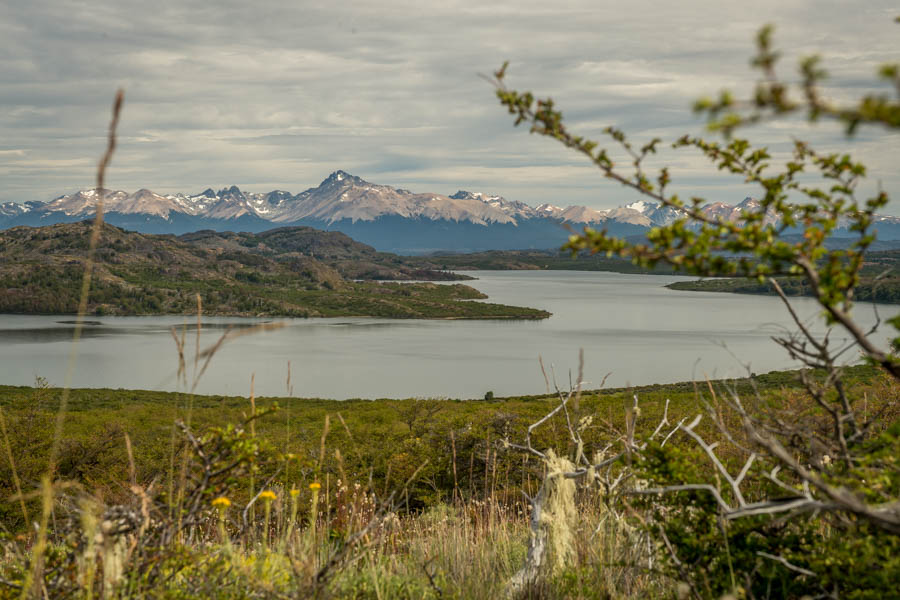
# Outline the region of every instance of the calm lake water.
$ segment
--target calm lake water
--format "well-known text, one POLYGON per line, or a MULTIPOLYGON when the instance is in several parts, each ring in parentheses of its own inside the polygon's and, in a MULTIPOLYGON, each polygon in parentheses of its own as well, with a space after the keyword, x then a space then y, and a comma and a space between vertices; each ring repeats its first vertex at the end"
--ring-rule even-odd
MULTIPOLYGON (((791 367, 790 361, 769 337, 790 325, 781 301, 774 297, 671 291, 663 285, 685 277, 561 271, 474 272, 479 280, 470 283, 496 302, 529 306, 552 311, 553 317, 543 321, 432 321, 359 318, 289 319, 284 329, 235 338, 219 350, 197 387, 198 393, 249 395, 251 374, 255 374, 256 395, 286 395, 287 364, 291 362, 291 380, 295 396, 336 398, 425 397, 474 398, 490 390, 496 395, 541 393, 545 388, 537 357, 554 368, 561 387, 577 368, 578 348, 585 349, 585 377, 595 388, 608 372, 607 387, 742 375, 748 366, 758 373, 791 367)), ((77 367, 72 386, 168 390, 184 389, 176 380, 177 354, 169 328, 187 326, 188 365, 192 368, 195 336, 194 322, 181 317, 101 317, 90 321, 77 348, 77 367)), ((73 328, 71 317, 0 315, 0 385, 32 385, 37 375, 55 385, 63 385, 73 328)), ((206 318, 200 346, 212 345, 227 327, 265 322, 273 319, 206 318)), ((794 299, 796 310, 803 316, 814 320, 818 310, 810 299, 794 299)), ((856 307, 856 318, 867 324, 875 321, 871 304, 856 307)), ((896 315, 898 306, 880 306, 881 317, 896 315)))

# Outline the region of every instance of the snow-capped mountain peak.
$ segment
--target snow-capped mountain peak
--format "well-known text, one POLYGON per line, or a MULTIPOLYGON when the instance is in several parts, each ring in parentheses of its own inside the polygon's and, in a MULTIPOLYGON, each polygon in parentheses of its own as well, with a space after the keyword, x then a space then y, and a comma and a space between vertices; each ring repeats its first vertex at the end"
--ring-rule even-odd
POLYGON ((449 198, 457 200, 478 201, 514 218, 532 218, 539 215, 536 209, 524 203, 517 201, 511 201, 499 195, 491 195, 480 192, 472 192, 460 190, 455 193, 450 195, 449 198))
MULTIPOLYGON (((318 185, 299 193, 277 190, 265 193, 242 191, 236 184, 216 190, 210 186, 200 193, 160 195, 146 188, 134 192, 88 189, 58 197, 46 203, 36 202, 21 204, 10 202, 0 204, 0 228, 21 225, 40 225, 92 217, 101 196, 109 222, 131 229, 150 232, 182 232, 211 228, 222 230, 261 231, 284 225, 306 225, 326 229, 337 229, 386 249, 402 249, 402 236, 426 232, 417 244, 437 244, 437 238, 445 239, 444 246, 427 246, 432 249, 490 247, 465 245, 453 236, 487 240, 478 244, 500 243, 509 248, 525 248, 547 243, 539 240, 564 240, 566 235, 560 224, 601 228, 620 235, 631 235, 687 217, 683 211, 643 199, 610 210, 545 203, 535 207, 495 194, 460 190, 452 194, 418 193, 403 188, 374 184, 342 170, 334 171, 318 185)), ((762 203, 749 197, 734 205, 718 201, 700 207, 710 217, 737 221, 748 213, 762 211, 762 203)), ((877 215, 879 239, 900 239, 900 218, 877 215)), ((775 214, 765 215, 765 223, 775 223, 775 214)))
POLYGON ((658 208, 658 204, 644 200, 638 200, 638 201, 627 204, 624 208, 637 211, 642 214, 654 211, 658 208))

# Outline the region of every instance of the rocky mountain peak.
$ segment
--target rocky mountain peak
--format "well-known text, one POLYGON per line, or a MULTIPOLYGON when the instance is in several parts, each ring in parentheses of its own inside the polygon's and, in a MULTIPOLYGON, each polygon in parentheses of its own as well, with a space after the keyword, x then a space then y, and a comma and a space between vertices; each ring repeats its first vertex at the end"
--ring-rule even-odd
POLYGON ((519 201, 510 201, 499 195, 492 195, 479 192, 471 192, 463 190, 459 190, 448 198, 459 200, 476 201, 480 202, 514 218, 530 218, 541 215, 535 209, 528 205, 519 201))
POLYGON ((271 204, 280 204, 293 198, 294 196, 293 194, 287 191, 279 190, 275 190, 263 195, 266 201, 271 204))
POLYGON ((337 170, 330 174, 329 177, 324 180, 320 186, 321 187, 325 185, 339 185, 343 186, 352 185, 368 185, 368 182, 343 170, 337 170))
POLYGON ((500 196, 487 194, 480 192, 473 192, 462 190, 460 190, 448 197, 450 198, 464 200, 476 200, 487 203, 496 202, 508 203, 510 202, 500 196))
POLYGON ((11 217, 19 216, 30 211, 38 208, 44 204, 33 200, 24 203, 8 202, 0 203, 0 216, 11 217))
POLYGON ((243 198, 244 194, 236 185, 232 185, 231 187, 223 189, 219 191, 218 195, 222 197, 230 197, 243 198))

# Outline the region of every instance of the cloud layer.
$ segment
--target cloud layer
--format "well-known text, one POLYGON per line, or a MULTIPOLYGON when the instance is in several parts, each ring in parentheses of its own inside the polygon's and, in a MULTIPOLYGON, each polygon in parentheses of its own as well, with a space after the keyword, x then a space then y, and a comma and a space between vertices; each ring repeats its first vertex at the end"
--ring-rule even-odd
MULTIPOLYGON (((754 32, 765 22, 775 23, 787 73, 801 56, 820 52, 831 74, 832 95, 850 97, 871 89, 877 64, 898 60, 894 2, 877 0, 860 3, 813 1, 737 3, 723 2, 507 2, 350 2, 194 1, 170 2, 31 0, 0 5, 0 145, 0 200, 42 200, 91 185, 115 88, 127 91, 119 149, 109 174, 109 186, 132 191, 145 186, 158 192, 191 191, 234 184, 252 191, 305 190, 339 168, 379 183, 448 194, 459 188, 481 190, 528 202, 577 203, 602 208, 628 202, 633 196, 608 182, 580 158, 551 141, 514 129, 482 75, 509 60, 508 84, 555 98, 575 131, 596 136, 606 124, 624 128, 637 140, 701 132, 703 126, 688 110, 692 99, 727 87, 749 93, 755 77, 748 65, 754 32)), ((847 143, 835 126, 792 123, 749 131, 752 138, 783 152, 794 135, 834 150, 846 147, 868 164, 873 181, 899 197, 898 134, 872 130, 847 143)), ((690 151, 664 152, 656 162, 670 164, 684 192, 733 202, 755 191, 739 181, 715 173, 690 151)))

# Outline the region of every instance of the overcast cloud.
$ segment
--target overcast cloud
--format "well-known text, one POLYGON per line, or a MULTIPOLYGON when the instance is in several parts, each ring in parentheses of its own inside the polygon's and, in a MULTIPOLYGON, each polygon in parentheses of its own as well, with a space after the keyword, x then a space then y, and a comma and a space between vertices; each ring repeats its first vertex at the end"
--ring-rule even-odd
MULTIPOLYGON (((692 99, 728 87, 749 94, 755 77, 748 65, 754 33, 765 22, 777 24, 776 43, 784 52, 783 71, 793 76, 798 57, 819 52, 832 76, 830 94, 851 97, 871 89, 877 64, 900 60, 896 1, 836 1, 674 2, 618 1, 486 3, 482 1, 398 2, 183 1, 179 2, 9 0, 0 6, 0 201, 44 200, 92 185, 94 165, 103 148, 110 103, 117 86, 126 91, 119 149, 108 177, 110 187, 132 191, 144 187, 160 192, 193 192, 235 184, 248 191, 288 190, 295 193, 317 184, 338 168, 378 183, 447 194, 461 188, 495 193, 530 203, 584 204, 600 208, 626 203, 634 197, 604 179, 581 158, 552 141, 515 129, 479 73, 489 73, 509 59, 508 84, 556 99, 574 131, 596 136, 605 125, 617 125, 637 140, 702 132, 702 123, 689 112, 692 99)), ((791 123, 747 131, 747 136, 783 152, 794 135, 833 150, 847 147, 869 166, 873 189, 877 183, 900 198, 900 135, 871 129, 847 143, 836 126, 791 123)), ((734 202, 755 191, 737 180, 717 174, 689 150, 662 154, 684 192, 734 202)), ((897 199, 887 212, 900 213, 897 199)))

